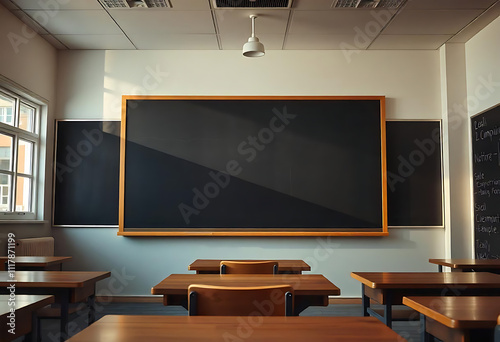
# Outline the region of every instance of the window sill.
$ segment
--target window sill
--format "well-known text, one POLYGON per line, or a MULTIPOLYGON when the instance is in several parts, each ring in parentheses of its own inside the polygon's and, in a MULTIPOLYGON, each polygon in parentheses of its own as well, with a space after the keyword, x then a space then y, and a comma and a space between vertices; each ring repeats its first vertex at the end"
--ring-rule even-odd
POLYGON ((45 224, 49 222, 45 220, 44 220, 0 220, 0 225, 3 224, 45 224))

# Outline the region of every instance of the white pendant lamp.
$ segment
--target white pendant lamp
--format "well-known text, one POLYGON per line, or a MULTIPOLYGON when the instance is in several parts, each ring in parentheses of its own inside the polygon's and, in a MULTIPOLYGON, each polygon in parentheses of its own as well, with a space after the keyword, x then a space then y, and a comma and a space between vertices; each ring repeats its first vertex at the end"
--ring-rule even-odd
POLYGON ((265 51, 264 46, 255 35, 255 19, 258 17, 255 15, 251 15, 250 17, 252 21, 252 34, 247 43, 244 44, 243 49, 243 55, 246 57, 260 57, 265 55, 265 51))

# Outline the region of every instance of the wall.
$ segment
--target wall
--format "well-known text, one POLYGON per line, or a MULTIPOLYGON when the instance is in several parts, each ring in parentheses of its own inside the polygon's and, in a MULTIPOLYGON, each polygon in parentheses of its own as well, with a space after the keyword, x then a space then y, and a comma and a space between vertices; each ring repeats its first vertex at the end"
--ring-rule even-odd
MULTIPOLYGON (((65 51, 59 53, 57 118, 86 119, 121 119, 121 95, 385 95, 387 99, 387 119, 441 119, 440 77, 439 51, 358 51, 345 54, 341 51, 268 51, 265 57, 258 59, 242 58, 240 51, 65 51)), ((116 236, 117 229, 85 228, 53 228, 57 255, 73 255, 73 260, 67 267, 76 270, 113 270, 116 280, 112 283, 101 282, 100 292, 118 295, 150 295, 150 288, 171 273, 186 273, 188 264, 198 258, 279 258, 302 259, 311 264, 313 273, 322 273, 339 287, 344 297, 360 297, 360 284, 349 276, 351 271, 436 271, 436 266, 428 263, 428 259, 445 257, 444 229, 390 229, 390 236, 381 238, 288 238, 284 237, 268 238, 136 238, 116 236)))
MULTIPOLYGON (((44 99, 48 104, 48 112, 43 116, 41 125, 42 129, 40 133, 41 139, 45 146, 40 150, 40 154, 42 162, 39 174, 40 179, 44 179, 43 189, 38 199, 39 206, 43 211, 40 216, 45 222, 34 224, 21 223, 0 225, 0 239, 3 239, 8 232, 14 232, 17 238, 44 236, 52 235, 50 224, 50 210, 52 182, 52 176, 53 124, 53 118, 55 111, 57 52, 53 47, 29 28, 0 4, 0 74, 8 83, 15 84, 23 88, 28 92, 44 99)), ((5 249, 2 245, 0 254, 4 254, 5 249)))
MULTIPOLYGON (((468 135, 462 138, 471 141, 470 132, 470 122, 469 117, 482 112, 500 103, 500 43, 498 38, 500 35, 500 16, 465 44, 466 76, 467 97, 460 100, 460 106, 467 109, 468 135)), ((466 157, 468 161, 468 177, 469 183, 468 194, 472 199, 472 153, 469 149, 466 157)), ((474 247, 474 237, 472 233, 464 236, 463 240, 470 246, 474 247)), ((473 226, 473 217, 471 217, 469 225, 473 226)))

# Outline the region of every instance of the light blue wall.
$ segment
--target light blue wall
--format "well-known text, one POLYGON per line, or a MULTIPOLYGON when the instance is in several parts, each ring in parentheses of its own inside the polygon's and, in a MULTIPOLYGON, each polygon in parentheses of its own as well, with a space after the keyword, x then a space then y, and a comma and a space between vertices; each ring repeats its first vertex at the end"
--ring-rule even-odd
POLYGON ((75 228, 54 228, 57 255, 73 255, 73 260, 64 266, 67 270, 89 270, 112 271, 114 279, 111 284, 104 281, 100 283, 100 294, 105 295, 109 290, 115 295, 132 295, 137 296, 150 295, 150 289, 171 273, 195 273, 187 270, 187 266, 197 258, 214 259, 247 258, 278 259, 302 259, 312 266, 311 273, 323 274, 341 289, 343 297, 360 297, 360 284, 349 276, 351 271, 437 271, 436 266, 428 263, 429 257, 444 258, 444 244, 442 231, 437 229, 391 229, 389 237, 375 238, 349 237, 312 238, 213 238, 117 237, 115 229, 75 228))

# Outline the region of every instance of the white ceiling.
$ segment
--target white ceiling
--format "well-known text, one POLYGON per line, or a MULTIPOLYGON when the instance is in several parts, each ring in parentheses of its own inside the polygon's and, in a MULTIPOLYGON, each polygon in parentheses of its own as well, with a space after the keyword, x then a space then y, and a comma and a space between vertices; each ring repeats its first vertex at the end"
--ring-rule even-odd
POLYGON ((150 8, 107 9, 97 0, 0 0, 1 3, 58 49, 97 49, 230 50, 241 49, 251 33, 250 14, 257 14, 256 25, 256 35, 268 50, 327 50, 360 49, 380 50, 403 49, 437 49, 447 42, 463 43, 500 15, 500 0, 407 0, 397 10, 381 9, 332 9, 333 0, 293 0, 291 7, 283 9, 215 9, 212 0, 170 0, 172 8, 150 8))

